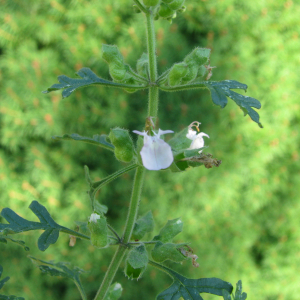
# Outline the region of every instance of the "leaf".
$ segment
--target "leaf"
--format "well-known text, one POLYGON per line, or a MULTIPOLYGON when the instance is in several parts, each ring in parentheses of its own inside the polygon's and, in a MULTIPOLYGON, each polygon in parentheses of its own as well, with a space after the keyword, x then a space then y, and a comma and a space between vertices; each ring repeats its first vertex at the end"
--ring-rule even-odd
POLYGON ((223 108, 227 105, 227 97, 231 98, 243 111, 245 115, 249 114, 250 118, 255 122, 262 128, 262 125, 259 121, 259 115, 252 107, 259 109, 261 108, 261 104, 257 99, 239 94, 230 90, 233 89, 242 89, 247 90, 247 85, 241 83, 234 80, 226 80, 222 81, 208 81, 194 82, 179 86, 171 87, 164 86, 160 85, 159 88, 164 91, 170 92, 186 90, 204 88, 208 88, 211 94, 212 99, 215 104, 223 108))
POLYGON ((29 256, 29 257, 33 263, 37 265, 42 272, 47 274, 51 276, 58 276, 72 279, 81 293, 82 299, 86 299, 86 296, 83 287, 79 278, 80 274, 84 272, 83 270, 77 267, 71 267, 73 268, 67 267, 68 263, 62 262, 54 263, 50 261, 51 262, 44 261, 31 256, 29 256))
POLYGON ((59 231, 58 229, 48 228, 50 229, 45 230, 38 240, 38 247, 41 251, 45 251, 50 245, 56 243, 57 239, 58 240, 59 235, 59 231))
POLYGON ((138 219, 135 223, 133 231, 131 238, 133 240, 138 240, 142 239, 145 234, 153 231, 154 227, 154 222, 152 214, 152 212, 150 211, 143 216, 138 219))
MULTIPOLYGON (((2 295, 0 295, 0 300, 26 300, 22 297, 17 297, 13 295, 8 296, 2 295)), ((11 278, 9 277, 5 277, 4 279, 0 280, 0 289, 2 289, 2 288, 6 282, 11 278)), ((1 277, 3 272, 3 268, 0 264, 0 279, 1 277)))
POLYGON ((94 211, 101 215, 104 214, 106 214, 108 211, 108 207, 99 203, 98 201, 94 201, 94 211))
POLYGON ((75 78, 77 79, 70 78, 65 75, 58 76, 59 84, 54 84, 45 91, 42 92, 46 94, 58 90, 63 89, 62 94, 63 98, 69 97, 77 88, 85 87, 90 85, 94 85, 111 86, 121 88, 126 88, 144 89, 146 86, 132 85, 124 84, 112 82, 101 78, 96 75, 91 69, 87 68, 82 68, 75 74, 80 75, 81 79, 75 78))
POLYGON ((85 137, 79 135, 79 134, 74 133, 72 134, 65 134, 62 136, 53 136, 52 138, 55 140, 73 140, 87 143, 99 146, 108 150, 114 151, 114 147, 115 148, 113 145, 106 141, 107 135, 93 135, 93 138, 85 137))
POLYGON ((161 229, 159 235, 154 237, 153 240, 154 241, 160 241, 164 243, 171 242, 174 237, 181 232, 183 227, 183 222, 179 219, 181 218, 175 218, 177 219, 169 220, 168 220, 166 225, 161 229))
POLYGON ((239 94, 235 92, 231 91, 231 89, 242 89, 247 90, 247 85, 238 82, 233 80, 226 80, 218 82, 214 81, 209 81, 205 82, 205 86, 209 89, 213 102, 223 108, 227 105, 227 97, 231 98, 244 112, 245 115, 249 113, 250 118, 255 122, 262 128, 262 126, 259 120, 259 115, 252 107, 259 109, 261 108, 261 104, 257 99, 239 94))
POLYGON ((33 230, 39 230, 41 229, 46 231, 40 236, 38 242, 38 246, 41 251, 45 251, 49 246, 57 241, 60 231, 67 233, 80 238, 90 239, 89 237, 80 233, 59 225, 54 221, 45 207, 36 201, 32 201, 29 207, 35 215, 39 218, 40 222, 29 221, 21 217, 9 208, 4 208, 1 213, 1 216, 5 218, 10 224, 4 224, 0 223, 0 231, 3 234, 13 234, 33 230))
POLYGON ((159 294, 156 299, 159 300, 177 300, 181 297, 186 300, 204 300, 199 293, 208 293, 220 296, 222 296, 223 290, 227 290, 230 294, 233 288, 231 284, 220 279, 216 278, 211 278, 191 279, 187 278, 164 266, 156 263, 152 261, 149 261, 150 264, 156 267, 171 276, 173 280, 173 284, 164 291, 159 294))
POLYGON ((25 246, 25 242, 20 240, 16 240, 10 237, 6 236, 0 236, 0 242, 7 243, 7 239, 8 240, 19 245, 23 247, 25 251, 29 251, 30 249, 29 247, 25 246))
POLYGON ((158 241, 155 246, 151 252, 152 257, 154 261, 158 262, 162 262, 166 260, 170 260, 176 262, 181 262, 187 258, 178 250, 178 249, 182 247, 187 244, 183 244, 163 243, 159 241, 158 241))
MULTIPOLYGON (((239 280, 236 285, 236 290, 234 295, 232 296, 234 297, 233 300, 245 300, 247 297, 247 293, 243 292, 242 294, 242 282, 243 281, 239 280)), ((229 291, 223 290, 223 296, 224 300, 232 300, 232 298, 228 292, 229 291)))
POLYGON ((181 153, 183 150, 189 148, 191 144, 191 140, 186 137, 186 136, 188 133, 188 127, 186 127, 169 140, 168 143, 171 147, 173 152, 181 153))
POLYGON ((110 286, 108 291, 104 299, 105 300, 117 300, 121 297, 123 288, 122 287, 120 283, 115 283, 110 286))
MULTIPOLYGON (((0 281, 0 289, 2 289, 2 288, 6 282, 10 279, 10 277, 6 277, 0 281)), ((1 277, 3 272, 3 268, 0 264, 0 279, 1 277)))
POLYGON ((148 262, 148 254, 144 244, 140 244, 142 245, 136 247, 131 250, 130 251, 127 258, 127 262, 135 269, 143 268, 143 267, 147 266, 148 262))

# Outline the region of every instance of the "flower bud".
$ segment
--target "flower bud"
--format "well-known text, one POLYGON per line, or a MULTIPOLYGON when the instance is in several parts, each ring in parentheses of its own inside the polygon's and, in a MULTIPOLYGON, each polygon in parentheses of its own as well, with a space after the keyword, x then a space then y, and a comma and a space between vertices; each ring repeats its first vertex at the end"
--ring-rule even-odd
POLYGON ((92 245, 98 248, 103 248, 107 246, 108 244, 108 229, 107 225, 106 218, 96 213, 93 213, 90 217, 88 224, 88 227, 90 231, 91 235, 91 241, 92 245))
POLYGON ((170 86, 174 86, 182 84, 181 83, 181 79, 187 75, 188 70, 188 66, 186 63, 182 62, 173 65, 168 75, 168 82, 170 86))
POLYGON ((186 0, 175 0, 168 4, 168 5, 171 9, 176 10, 180 9, 183 5, 185 1, 186 0))
POLYGON ((159 12, 159 15, 163 18, 169 18, 173 16, 175 12, 171 9, 170 9, 168 5, 164 3, 161 3, 161 5, 158 14, 159 12))
POLYGON ((207 63, 209 59, 210 53, 211 50, 208 48, 195 48, 193 51, 184 58, 184 62, 186 62, 189 66, 195 64, 199 67, 207 63))
POLYGON ((141 13, 141 10, 135 5, 133 5, 134 14, 135 13, 141 13))
POLYGON ((111 129, 109 136, 108 136, 111 142, 115 147, 115 150, 114 150, 116 158, 121 161, 126 162, 130 162, 133 158, 134 151, 134 147, 133 142, 129 134, 128 130, 123 129, 119 128, 113 128, 115 129, 111 129))
POLYGON ((137 62, 136 68, 139 75, 143 76, 143 77, 147 78, 148 74, 147 71, 149 62, 148 55, 145 53, 143 53, 139 60, 137 62))
POLYGON ((127 69, 125 65, 117 62, 117 63, 114 62, 109 65, 109 70, 110 74, 113 79, 114 80, 118 81, 122 81, 125 77, 127 72, 127 69))
POLYGON ((144 5, 147 6, 155 6, 161 1, 159 0, 142 0, 144 5))
POLYGON ((183 6, 176 11, 182 13, 186 11, 186 6, 183 6))
POLYGON ((116 63, 123 64, 124 62, 123 56, 122 55, 116 45, 109 45, 103 44, 102 47, 102 57, 108 64, 112 63, 116 63))
POLYGON ((198 71, 198 66, 193 64, 194 65, 189 65, 188 68, 186 76, 182 79, 182 84, 184 84, 192 81, 196 78, 198 71))

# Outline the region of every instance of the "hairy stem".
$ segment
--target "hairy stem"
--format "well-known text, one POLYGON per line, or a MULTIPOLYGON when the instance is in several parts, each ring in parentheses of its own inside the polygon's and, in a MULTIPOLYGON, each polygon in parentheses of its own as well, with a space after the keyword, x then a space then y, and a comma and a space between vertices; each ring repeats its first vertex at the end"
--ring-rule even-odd
MULTIPOLYGON (((106 294, 121 263, 127 249, 125 245, 130 242, 131 236, 137 216, 144 178, 145 168, 143 167, 137 167, 134 180, 130 203, 127 219, 122 240, 122 244, 119 245, 112 260, 101 285, 94 299, 103 300, 106 294)), ((155 36, 154 21, 152 12, 145 9, 138 0, 134 0, 138 7, 145 13, 146 17, 147 41, 147 47, 149 59, 149 72, 150 80, 148 110, 148 116, 156 117, 158 108, 158 99, 159 91, 157 86, 156 88, 157 72, 157 66, 155 46, 155 36)))
POLYGON ((155 83, 156 85, 157 75, 157 70, 156 49, 155 36, 154 19, 152 12, 146 15, 147 40, 147 46, 149 62, 148 68, 150 79, 149 97, 148 108, 148 116, 156 117, 158 108, 159 92, 158 87, 154 86, 155 83))
POLYGON ((98 299, 102 300, 104 299, 116 273, 124 256, 127 249, 124 246, 120 245, 116 251, 108 269, 106 272, 105 276, 99 289, 94 299, 94 300, 98 299))

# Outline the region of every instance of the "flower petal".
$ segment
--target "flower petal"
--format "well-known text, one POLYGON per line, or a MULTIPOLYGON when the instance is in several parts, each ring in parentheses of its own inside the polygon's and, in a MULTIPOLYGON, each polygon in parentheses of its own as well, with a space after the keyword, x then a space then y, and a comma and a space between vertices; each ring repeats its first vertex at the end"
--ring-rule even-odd
POLYGON ((197 132, 189 128, 188 131, 187 135, 185 136, 189 139, 194 140, 196 138, 197 132))
MULTIPOLYGON (((202 132, 198 134, 195 138, 191 144, 190 148, 188 149, 198 149, 204 147, 204 141, 203 136, 205 136, 209 138, 210 137, 206 134, 202 132)), ((203 151, 198 152, 200 153, 203 151)))
POLYGON ((141 155, 144 167, 148 169, 149 170, 159 170, 168 168, 172 163, 173 161, 173 156, 171 148, 167 143, 162 140, 158 138, 154 139, 152 139, 152 141, 148 143, 145 143, 140 153, 141 155))

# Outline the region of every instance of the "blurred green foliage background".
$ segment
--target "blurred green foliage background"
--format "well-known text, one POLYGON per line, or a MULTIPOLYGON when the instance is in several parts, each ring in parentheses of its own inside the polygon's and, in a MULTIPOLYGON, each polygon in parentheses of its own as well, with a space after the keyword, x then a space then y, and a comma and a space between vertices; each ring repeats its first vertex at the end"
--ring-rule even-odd
MULTIPOLYGON (((184 223, 184 230, 176 242, 189 242, 199 258, 200 268, 194 269, 189 261, 181 265, 169 264, 190 278, 217 277, 235 284, 241 278, 249 299, 264 300, 287 299, 298 300, 300 292, 300 227, 299 126, 300 114, 299 93, 300 5, 292 1, 186 0, 187 11, 177 17, 171 25, 166 21, 156 21, 159 72, 178 62, 196 46, 212 48, 211 65, 217 67, 211 80, 233 79, 249 85, 247 94, 262 101, 260 113, 264 129, 260 128, 231 101, 224 110, 213 105, 208 92, 203 90, 176 93, 161 93, 160 110, 160 128, 178 131, 197 119, 202 123, 201 130, 210 135, 207 152, 222 160, 221 167, 212 169, 198 168, 180 174, 147 171, 140 209, 141 214, 152 209, 156 223, 155 235, 166 220, 181 217, 184 223)), ((56 77, 62 73, 71 77, 80 67, 89 67, 102 78, 109 79, 107 66, 101 58, 101 43, 117 44, 127 61, 134 67, 137 60, 145 50, 145 32, 143 14, 134 14, 131 0, 27 0, 0 0, 0 208, 9 207, 27 219, 36 220, 28 207, 34 199, 45 205, 55 220, 62 225, 75 229, 75 221, 86 221, 91 213, 83 169, 84 164, 89 166, 92 178, 98 180, 123 167, 114 158, 112 153, 90 145, 73 142, 54 142, 50 136, 74 133, 89 136, 106 133, 114 126, 142 130, 147 111, 147 91, 128 94, 121 90, 95 87, 86 88, 63 100, 59 92, 44 95, 40 92, 57 82, 56 77)), ((3 276, 12 277, 1 291, 5 295, 14 294, 31 300, 50 299, 81 299, 73 283, 44 275, 27 258, 28 253, 14 244, 0 244, 0 263, 4 268, 3 276)), ((82 280, 90 298, 94 295, 112 256, 114 249, 96 250, 85 241, 78 240, 75 247, 69 247, 68 235, 62 235, 57 243, 43 253, 38 251, 36 244, 39 232, 30 232, 17 236, 30 246, 30 255, 46 260, 68 261, 86 270, 82 280)), ((97 199, 108 207, 108 220, 120 232, 126 218, 133 173, 118 179, 100 192, 97 199)), ((124 287, 122 299, 152 299, 171 283, 170 278, 149 266, 144 276, 138 283, 126 279, 121 269, 116 278, 124 287)), ((205 299, 213 298, 204 294, 205 299)))

